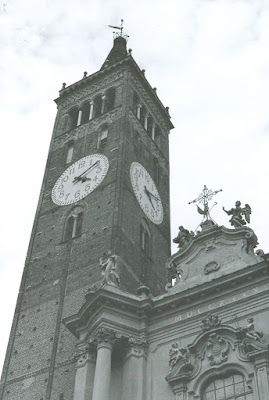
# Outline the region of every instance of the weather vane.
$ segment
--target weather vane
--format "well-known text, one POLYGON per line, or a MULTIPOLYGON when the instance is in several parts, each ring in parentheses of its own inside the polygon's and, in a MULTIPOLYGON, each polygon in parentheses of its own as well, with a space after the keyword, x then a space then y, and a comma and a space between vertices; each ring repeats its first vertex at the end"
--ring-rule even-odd
POLYGON ((192 201, 191 200, 188 204, 196 203, 203 204, 203 209, 198 206, 198 204, 196 204, 198 213, 202 215, 203 215, 203 221, 201 222, 208 221, 209 219, 214 222, 211 217, 210 214, 211 209, 217 204, 216 201, 210 209, 208 203, 212 200, 213 196, 222 191, 222 189, 214 191, 210 189, 209 190, 205 184, 204 187, 202 194, 201 192, 198 197, 192 201))
POLYGON ((120 31, 120 33, 118 32, 113 32, 113 33, 116 37, 120 36, 125 38, 126 40, 128 37, 128 35, 123 35, 123 24, 124 20, 122 18, 121 20, 121 25, 119 26, 108 25, 109 27, 118 30, 116 31, 120 31))

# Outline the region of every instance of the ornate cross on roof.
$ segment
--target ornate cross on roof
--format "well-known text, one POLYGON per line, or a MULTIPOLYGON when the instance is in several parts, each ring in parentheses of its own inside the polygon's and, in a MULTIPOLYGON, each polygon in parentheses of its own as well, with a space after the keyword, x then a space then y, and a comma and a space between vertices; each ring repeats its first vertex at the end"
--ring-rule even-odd
POLYGON ((202 223, 203 222, 213 218, 210 217, 210 213, 211 209, 218 203, 215 202, 211 208, 210 210, 209 207, 208 203, 212 200, 213 196, 222 191, 222 189, 214 191, 210 189, 209 190, 205 184, 204 187, 202 194, 201 192, 198 197, 192 201, 191 200, 188 204, 194 203, 198 203, 203 205, 203 209, 198 206, 198 204, 196 204, 197 206, 197 210, 199 214, 203 215, 203 219, 202 223))
POLYGON ((125 20, 121 19, 121 25, 119 26, 108 25, 109 27, 117 30, 121 32, 120 33, 118 32, 114 32, 113 31, 114 35, 124 37, 126 40, 128 37, 128 35, 123 35, 123 21, 125 20))

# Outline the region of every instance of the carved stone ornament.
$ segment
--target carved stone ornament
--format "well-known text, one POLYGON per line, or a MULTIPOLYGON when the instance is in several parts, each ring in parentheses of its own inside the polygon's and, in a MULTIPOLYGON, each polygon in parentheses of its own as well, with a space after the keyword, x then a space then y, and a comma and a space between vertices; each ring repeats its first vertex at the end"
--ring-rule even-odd
POLYGON ((207 275, 211 273, 220 269, 220 265, 217 262, 213 261, 206 264, 206 266, 204 268, 204 274, 207 275))
POLYGON ((221 323, 221 319, 216 315, 212 314, 208 314, 206 318, 202 320, 202 326, 201 326, 203 330, 206 330, 218 327, 221 323))
POLYGON ((96 330, 96 332, 90 337, 89 342, 90 344, 94 344, 98 345, 101 344, 114 345, 112 344, 122 338, 121 334, 111 329, 105 327, 101 327, 96 330))
POLYGON ((109 250, 108 252, 108 256, 105 258, 101 257, 99 261, 103 277, 103 283, 118 287, 120 286, 119 265, 119 256, 118 256, 114 254, 109 250))
POLYGON ((227 361, 227 354, 229 349, 229 345, 227 341, 223 338, 215 333, 211 333, 209 337, 206 348, 206 355, 207 357, 210 361, 210 365, 219 365, 224 362, 227 361))
POLYGON ((215 315, 208 315, 202 322, 202 331, 191 344, 184 346, 180 346, 177 342, 172 343, 169 352, 169 367, 170 371, 166 377, 167 382, 173 387, 174 393, 178 393, 179 388, 187 384, 189 390, 193 390, 192 393, 195 393, 195 382, 199 381, 199 376, 203 376, 212 367, 217 373, 218 367, 221 374, 223 370, 223 364, 237 366, 244 369, 248 369, 250 374, 253 369, 253 363, 265 354, 269 355, 269 345, 262 343, 262 332, 255 332, 253 318, 249 318, 246 326, 237 328, 227 325, 222 324, 220 318, 215 315))
POLYGON ((194 236, 194 232, 191 231, 191 232, 186 229, 182 226, 179 226, 179 232, 176 238, 173 239, 173 242, 178 244, 178 248, 181 249, 187 246, 194 236))

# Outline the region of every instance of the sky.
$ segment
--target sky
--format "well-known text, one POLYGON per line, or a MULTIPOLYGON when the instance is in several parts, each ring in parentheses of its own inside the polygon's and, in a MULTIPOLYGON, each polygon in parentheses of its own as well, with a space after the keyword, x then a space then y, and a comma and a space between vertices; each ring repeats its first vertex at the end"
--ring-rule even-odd
MULTIPOLYGON (((140 68, 146 70, 146 76, 152 87, 157 87, 157 94, 165 106, 169 106, 174 128, 170 136, 171 238, 177 236, 179 224, 194 231, 202 220, 194 204, 187 204, 199 195, 205 185, 212 190, 223 189, 214 199, 217 203, 210 213, 216 223, 229 227, 229 218, 221 208, 232 209, 236 200, 250 204, 252 210, 250 226, 258 236, 260 248, 269 253, 267 234, 269 223, 268 200, 269 138, 269 2, 261 0, 80 0, 0 0, 0 109, 2 153, 0 161, 2 174, 0 247, 0 370, 3 362, 34 217, 56 114, 56 99, 64 81, 69 85, 81 79, 85 70, 89 75, 99 70, 113 44, 113 34, 108 25, 120 25, 120 18, 124 19, 125 33, 129 35, 128 46, 140 68)), ((171 251, 177 251, 174 244, 171 251)))

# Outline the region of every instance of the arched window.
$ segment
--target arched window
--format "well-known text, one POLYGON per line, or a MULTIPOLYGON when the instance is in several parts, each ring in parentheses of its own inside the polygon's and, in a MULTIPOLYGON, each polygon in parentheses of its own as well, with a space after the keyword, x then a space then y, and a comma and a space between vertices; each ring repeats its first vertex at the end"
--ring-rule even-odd
POLYGON ((135 114, 137 115, 137 108, 140 102, 139 98, 136 92, 133 92, 133 103, 132 107, 135 114))
POLYGON ((115 88, 110 88, 106 93, 106 104, 105 111, 108 111, 115 107, 115 100, 116 92, 115 88))
POLYGON ((253 392, 251 387, 247 383, 245 377, 241 373, 235 372, 230 372, 232 373, 217 377, 212 382, 212 380, 203 388, 202 393, 201 399, 204 400, 253 400, 253 392))
POLYGON ((73 129, 77 127, 78 123, 78 118, 79 112, 78 108, 73 108, 69 113, 69 129, 73 129))
POLYGON ((97 117, 101 115, 102 111, 102 98, 100 95, 98 96, 94 99, 94 117, 97 117))
POLYGON ((108 126, 109 125, 105 124, 103 125, 102 126, 100 132, 98 136, 98 143, 97 147, 98 149, 102 149, 106 144, 107 143, 108 131, 108 126))
POLYGON ((143 219, 140 225, 140 245, 147 255, 150 255, 150 231, 147 222, 144 220, 143 219))
POLYGON ((153 178, 155 182, 156 183, 158 184, 159 183, 160 175, 160 169, 159 162, 157 157, 153 157, 153 178))
POLYGON ((64 238, 64 240, 68 240, 79 236, 82 234, 83 212, 83 208, 79 206, 77 206, 71 211, 67 217, 65 225, 64 238))
POLYGON ((74 143, 72 140, 71 142, 67 143, 65 150, 65 164, 67 164, 71 163, 73 155, 74 147, 74 143))
POLYGON ((85 123, 89 121, 90 108, 90 104, 91 103, 88 102, 84 103, 82 107, 82 111, 81 124, 85 123))
POLYGON ((142 105, 140 112, 140 121, 143 127, 144 127, 145 123, 146 112, 146 108, 142 105))
POLYGON ((151 137, 152 134, 153 120, 151 116, 149 116, 147 122, 147 132, 150 137, 151 137))
POLYGON ((155 130, 155 135, 154 140, 156 144, 160 149, 161 146, 161 133, 160 129, 158 125, 156 125, 155 130))

